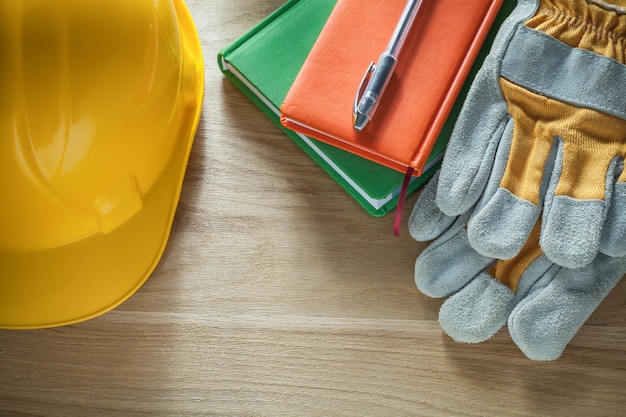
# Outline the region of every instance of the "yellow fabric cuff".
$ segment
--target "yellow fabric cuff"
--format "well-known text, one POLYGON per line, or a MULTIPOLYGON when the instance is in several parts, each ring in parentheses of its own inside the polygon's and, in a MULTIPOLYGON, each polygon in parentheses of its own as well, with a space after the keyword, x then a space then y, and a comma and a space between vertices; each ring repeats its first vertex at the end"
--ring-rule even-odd
MULTIPOLYGON (((601 55, 616 59, 622 64, 626 64, 626 39, 624 35, 626 31, 626 14, 620 14, 615 9, 611 10, 605 7, 608 2, 570 0, 541 0, 539 7, 535 15, 526 21, 525 25, 531 28, 542 31, 568 45, 588 50, 601 55), (599 3, 603 3, 602 7, 599 3)), ((626 7, 626 0, 612 0, 613 6, 626 7)))

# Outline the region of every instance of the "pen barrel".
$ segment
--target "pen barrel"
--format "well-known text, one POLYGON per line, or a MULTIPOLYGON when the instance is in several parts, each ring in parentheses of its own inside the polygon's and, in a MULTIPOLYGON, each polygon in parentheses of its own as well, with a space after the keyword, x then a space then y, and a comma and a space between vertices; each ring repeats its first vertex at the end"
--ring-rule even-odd
POLYGON ((383 53, 380 58, 358 103, 355 114, 354 126, 357 131, 361 131, 373 116, 380 102, 381 97, 388 85, 398 60, 393 56, 387 53, 383 53))
POLYGON ((380 57, 375 70, 372 76, 368 89, 380 94, 385 90, 394 71, 398 60, 393 56, 387 53, 383 53, 380 57))
POLYGON ((384 92, 388 85, 398 60, 393 56, 384 52, 380 57, 378 62, 364 93, 364 97, 372 100, 371 106, 374 107, 368 110, 362 109, 369 113, 371 118, 377 107, 380 101, 380 97, 384 92))
POLYGON ((394 56, 398 56, 407 38, 422 3, 422 0, 409 0, 397 25, 392 36, 387 49, 386 52, 394 56))

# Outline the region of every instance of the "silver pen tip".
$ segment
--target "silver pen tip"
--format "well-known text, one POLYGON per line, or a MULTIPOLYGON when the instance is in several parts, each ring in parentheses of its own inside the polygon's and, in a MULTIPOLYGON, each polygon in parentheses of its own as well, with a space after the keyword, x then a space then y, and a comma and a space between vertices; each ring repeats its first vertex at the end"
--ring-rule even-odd
POLYGON ((371 118, 360 112, 358 112, 353 115, 353 127, 355 131, 359 132, 363 131, 363 130, 371 118))

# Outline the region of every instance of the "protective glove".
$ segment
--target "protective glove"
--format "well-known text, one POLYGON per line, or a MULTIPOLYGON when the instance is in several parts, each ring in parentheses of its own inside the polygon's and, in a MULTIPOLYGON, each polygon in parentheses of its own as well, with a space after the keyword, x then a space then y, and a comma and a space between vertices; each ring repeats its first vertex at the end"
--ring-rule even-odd
MULTIPOLYGON (((469 243, 465 227, 471 216, 469 212, 457 217, 446 216, 438 208, 435 202, 438 174, 422 190, 409 221, 409 232, 416 240, 423 241, 437 238, 415 261, 415 281, 419 290, 426 295, 436 298, 451 296, 440 306, 439 319, 442 329, 457 342, 476 343, 489 339, 508 321, 508 328, 513 341, 529 359, 546 361, 557 359, 582 325, 626 272, 626 257, 612 257, 599 253, 587 267, 571 269, 555 264, 546 257, 539 245, 540 220, 535 226, 519 254, 510 260, 498 260, 478 254, 469 243)), ((613 205, 608 211, 617 210, 613 205)))
POLYGON ((442 166, 436 198, 437 205, 447 216, 457 216, 468 211, 483 194, 494 165, 503 165, 505 169, 493 197, 468 219, 467 236, 469 243, 483 256, 509 260, 518 254, 541 217, 539 243, 545 256, 556 264, 572 268, 581 267, 595 261, 598 252, 617 257, 626 256, 626 210, 609 210, 609 206, 626 207, 626 173, 623 169, 623 159, 626 154, 626 18, 625 9, 594 0, 518 0, 518 5, 501 27, 490 52, 473 83, 448 145, 442 166), (496 149, 504 143, 509 152, 496 158, 496 149))

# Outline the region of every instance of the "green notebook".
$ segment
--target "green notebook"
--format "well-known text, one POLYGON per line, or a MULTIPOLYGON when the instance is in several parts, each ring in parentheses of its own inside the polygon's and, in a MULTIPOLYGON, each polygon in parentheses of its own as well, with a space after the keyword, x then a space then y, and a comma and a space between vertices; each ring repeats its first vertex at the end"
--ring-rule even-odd
MULTIPOLYGON (((290 0, 233 43, 218 54, 218 63, 221 71, 279 127, 372 216, 382 216, 396 207, 404 174, 282 127, 279 120, 279 107, 292 84, 332 10, 337 0, 290 0)), ((413 178, 407 192, 413 192, 434 173, 446 147, 444 142, 437 144, 427 170, 422 176, 413 178)))
MULTIPOLYGON (((280 106, 337 1, 333 0, 290 0, 218 54, 218 65, 227 78, 249 98, 281 129, 369 213, 374 216, 382 216, 393 210, 397 205, 404 174, 388 168, 332 146, 284 128, 280 123, 280 106)), ((422 186, 438 169, 454 122, 473 76, 489 49, 496 28, 517 2, 506 1, 504 6, 490 35, 479 56, 435 146, 423 174, 419 177, 412 177, 407 190, 407 195, 422 186)))

